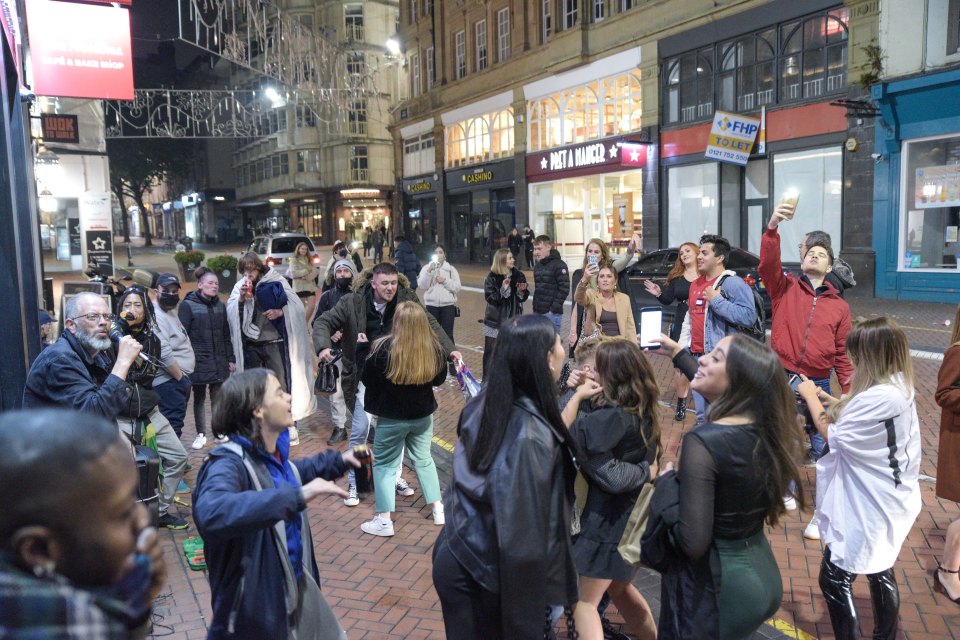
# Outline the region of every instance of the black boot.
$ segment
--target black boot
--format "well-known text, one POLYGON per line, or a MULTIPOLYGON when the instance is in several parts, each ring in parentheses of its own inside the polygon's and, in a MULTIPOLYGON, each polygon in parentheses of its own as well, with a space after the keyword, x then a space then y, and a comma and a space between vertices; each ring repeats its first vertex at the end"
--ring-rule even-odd
POLYGON ((335 427, 330 437, 327 441, 327 445, 331 446, 348 439, 348 435, 345 428, 341 427, 335 427))
POLYGON ((686 398, 678 398, 677 401, 675 420, 680 422, 684 421, 686 412, 686 406, 685 402, 686 398))

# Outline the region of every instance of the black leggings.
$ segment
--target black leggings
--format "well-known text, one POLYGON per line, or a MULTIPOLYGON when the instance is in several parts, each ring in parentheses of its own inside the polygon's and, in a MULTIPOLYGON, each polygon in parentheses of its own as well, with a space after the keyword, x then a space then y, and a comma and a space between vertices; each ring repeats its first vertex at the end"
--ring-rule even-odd
POLYGON ((204 384, 193 384, 194 406, 194 414, 197 434, 206 434, 204 407, 207 387, 209 387, 211 404, 211 409, 220 389, 222 383, 213 383, 208 385, 204 384))
MULTIPOLYGON (((852 583, 858 576, 841 569, 831 562, 831 553, 828 546, 824 552, 819 575, 819 585, 827 604, 836 640, 855 640, 860 637, 856 610, 852 593, 852 583)), ((893 640, 897 637, 899 602, 899 593, 892 567, 882 572, 867 575, 870 591, 874 617, 874 640, 893 640)))

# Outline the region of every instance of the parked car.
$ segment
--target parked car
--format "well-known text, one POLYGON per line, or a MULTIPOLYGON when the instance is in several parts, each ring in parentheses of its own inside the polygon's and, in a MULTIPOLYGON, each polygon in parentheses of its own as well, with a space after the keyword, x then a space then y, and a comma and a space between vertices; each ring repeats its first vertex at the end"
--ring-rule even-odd
MULTIPOLYGON (((664 321, 671 322, 677 305, 663 305, 645 290, 642 282, 649 279, 661 286, 665 284, 667 275, 673 267, 678 256, 679 248, 675 247, 650 252, 640 257, 637 262, 627 270, 627 275, 633 310, 636 318, 640 308, 652 306, 664 306, 664 321)), ((740 248, 732 248, 726 265, 748 284, 759 292, 763 301, 766 327, 770 327, 772 312, 772 302, 758 274, 759 256, 740 248)))
POLYGON ((265 265, 272 267, 279 265, 286 265, 298 245, 302 242, 306 243, 311 257, 311 262, 317 270, 322 266, 320 257, 311 239, 307 235, 296 233, 276 233, 256 236, 246 251, 255 252, 265 265))

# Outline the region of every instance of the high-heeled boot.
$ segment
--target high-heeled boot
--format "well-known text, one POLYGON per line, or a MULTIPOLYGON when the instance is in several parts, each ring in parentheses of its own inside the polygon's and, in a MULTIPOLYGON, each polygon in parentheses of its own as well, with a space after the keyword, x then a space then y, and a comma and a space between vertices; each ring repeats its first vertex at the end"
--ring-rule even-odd
POLYGON ((675 417, 675 421, 684 421, 686 412, 685 396, 680 398, 677 398, 676 412, 675 417))

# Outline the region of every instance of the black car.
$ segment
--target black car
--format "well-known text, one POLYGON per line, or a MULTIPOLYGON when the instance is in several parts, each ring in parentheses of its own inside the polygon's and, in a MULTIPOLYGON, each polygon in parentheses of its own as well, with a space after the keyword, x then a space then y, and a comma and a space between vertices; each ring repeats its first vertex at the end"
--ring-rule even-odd
MULTIPOLYGON (((627 269, 626 274, 629 284, 629 288, 633 311, 636 318, 641 308, 653 306, 664 306, 664 321, 671 323, 677 304, 663 305, 653 296, 647 292, 643 284, 643 280, 651 280, 662 287, 665 283, 667 275, 676 263, 679 247, 653 251, 641 256, 636 263, 627 269)), ((738 248, 732 248, 727 261, 727 267, 731 269, 749 285, 759 291, 764 304, 766 329, 770 327, 772 302, 758 274, 759 257, 745 250, 738 248)))

